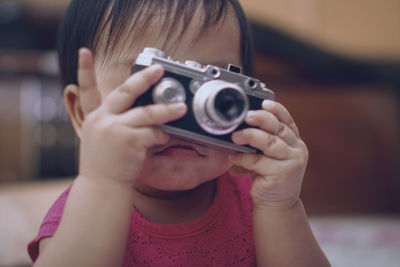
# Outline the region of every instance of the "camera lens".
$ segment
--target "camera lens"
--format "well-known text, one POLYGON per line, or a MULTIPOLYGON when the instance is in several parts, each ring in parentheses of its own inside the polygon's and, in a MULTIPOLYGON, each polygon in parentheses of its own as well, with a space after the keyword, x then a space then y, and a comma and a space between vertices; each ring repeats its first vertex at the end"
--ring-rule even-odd
POLYGON ((194 96, 192 105, 195 118, 201 128, 210 134, 221 135, 228 134, 238 127, 243 121, 249 106, 247 95, 241 87, 235 84, 220 80, 212 80, 206 82, 199 87, 194 96))
POLYGON ((242 94, 236 90, 228 88, 221 91, 216 95, 214 104, 215 110, 217 113, 223 120, 230 121, 234 120, 241 116, 244 111, 245 105, 245 100, 242 94))

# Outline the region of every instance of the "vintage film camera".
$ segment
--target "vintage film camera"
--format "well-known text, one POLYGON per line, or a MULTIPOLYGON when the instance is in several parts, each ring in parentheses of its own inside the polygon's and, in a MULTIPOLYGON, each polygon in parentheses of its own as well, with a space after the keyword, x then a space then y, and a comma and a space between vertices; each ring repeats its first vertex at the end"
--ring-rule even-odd
POLYGON ((230 64, 226 70, 212 65, 203 66, 199 63, 194 61, 178 62, 167 56, 163 51, 148 47, 139 54, 131 71, 135 72, 154 64, 161 64, 165 70, 165 74, 159 81, 135 101, 134 106, 145 105, 162 102, 185 102, 188 107, 188 111, 183 118, 158 126, 164 131, 178 138, 201 144, 248 153, 256 153, 257 150, 249 146, 238 146, 231 141, 231 132, 249 126, 243 121, 247 111, 261 109, 261 104, 264 99, 274 100, 274 93, 258 80, 241 74, 241 68, 230 64))

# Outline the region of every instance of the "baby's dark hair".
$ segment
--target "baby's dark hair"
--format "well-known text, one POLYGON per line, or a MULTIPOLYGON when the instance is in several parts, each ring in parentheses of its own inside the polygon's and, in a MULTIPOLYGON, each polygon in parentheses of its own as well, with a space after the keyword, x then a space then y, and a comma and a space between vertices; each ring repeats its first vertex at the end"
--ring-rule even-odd
MULTIPOLYGON (((60 72, 63 86, 70 84, 77 84, 77 68, 78 48, 87 47, 91 49, 96 56, 100 42, 105 44, 105 54, 112 55, 111 51, 117 46, 121 36, 127 31, 137 30, 141 32, 146 29, 154 17, 161 15, 153 10, 160 10, 165 16, 165 31, 169 36, 176 32, 176 27, 182 20, 185 26, 190 22, 201 1, 204 15, 200 34, 204 32, 208 27, 217 23, 226 15, 228 4, 231 3, 237 16, 241 35, 241 57, 243 72, 248 75, 253 75, 253 49, 247 21, 240 4, 235 0, 111 0, 72 0, 59 30, 58 43, 58 48, 60 72), (132 25, 126 23, 134 18, 132 25)), ((181 28, 178 39, 185 33, 185 27, 181 28)))

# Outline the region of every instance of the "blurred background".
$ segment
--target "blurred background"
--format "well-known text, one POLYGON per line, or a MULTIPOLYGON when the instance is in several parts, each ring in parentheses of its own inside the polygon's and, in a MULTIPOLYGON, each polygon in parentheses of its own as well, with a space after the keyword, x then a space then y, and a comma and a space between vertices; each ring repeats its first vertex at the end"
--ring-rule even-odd
MULTIPOLYGON (((256 76, 276 92, 277 100, 285 105, 293 115, 310 152, 310 158, 301 196, 310 218, 314 232, 334 266, 397 266, 400 261, 400 6, 400 0, 267 0, 242 0, 242 4, 251 22, 254 39, 256 76)), ((72 180, 76 172, 76 140, 62 101, 62 89, 59 82, 55 49, 56 32, 69 0, 15 0, 0 2, 0 266, 30 266, 25 247, 37 232, 41 221, 50 205, 72 180)))

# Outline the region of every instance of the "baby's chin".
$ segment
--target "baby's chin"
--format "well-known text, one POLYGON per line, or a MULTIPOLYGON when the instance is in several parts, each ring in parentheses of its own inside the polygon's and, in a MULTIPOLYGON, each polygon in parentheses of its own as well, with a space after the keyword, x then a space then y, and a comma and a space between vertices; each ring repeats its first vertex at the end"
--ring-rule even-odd
POLYGON ((138 178, 138 184, 141 184, 145 187, 165 191, 185 191, 192 190, 207 182, 217 178, 231 168, 232 164, 228 159, 228 154, 225 152, 214 151, 210 149, 194 147, 200 152, 194 152, 186 146, 177 146, 170 149, 162 149, 165 152, 149 155, 138 178))
POLYGON ((205 167, 201 169, 195 168, 185 168, 174 170, 171 169, 169 172, 165 172, 154 170, 152 172, 145 174, 143 173, 138 180, 136 186, 139 191, 150 191, 148 192, 156 191, 168 193, 169 192, 181 192, 193 190, 202 185, 217 178, 227 171, 231 166, 224 166, 224 168, 220 168, 212 169, 205 167))
POLYGON ((180 192, 189 191, 194 189, 203 184, 208 182, 218 177, 206 178, 202 178, 187 176, 182 176, 174 175, 176 176, 167 175, 163 177, 157 176, 159 177, 148 177, 144 180, 140 180, 137 186, 141 191, 145 190, 150 192, 152 191, 157 192, 161 194, 165 193, 166 194, 176 192, 180 192))

